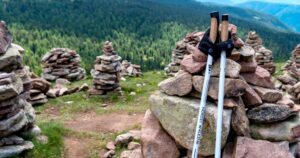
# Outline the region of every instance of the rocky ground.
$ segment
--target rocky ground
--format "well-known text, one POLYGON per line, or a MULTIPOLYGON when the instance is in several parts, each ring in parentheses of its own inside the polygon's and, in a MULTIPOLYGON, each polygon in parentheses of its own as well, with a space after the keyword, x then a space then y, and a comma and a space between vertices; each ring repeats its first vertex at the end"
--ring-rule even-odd
MULTIPOLYGON (((158 89, 157 84, 166 77, 163 72, 147 72, 140 78, 133 78, 129 77, 124 81, 121 82, 121 86, 124 92, 124 96, 120 97, 114 95, 109 97, 105 96, 88 96, 86 92, 81 92, 68 95, 53 99, 50 98, 48 102, 42 106, 35 107, 37 112, 37 123, 41 128, 43 132, 48 138, 48 143, 42 144, 34 138, 34 142, 35 148, 26 154, 20 156, 31 157, 48 157, 59 158, 63 157, 70 158, 98 158, 104 155, 107 151, 105 147, 107 143, 114 140, 119 135, 131 130, 140 130, 142 121, 146 110, 149 106, 148 101, 149 95, 158 89)), ((84 80, 75 82, 66 86, 71 87, 75 87, 87 82, 90 87, 93 84, 91 79, 84 80)), ((126 148, 126 147, 117 146, 115 151, 118 158, 126 148)))

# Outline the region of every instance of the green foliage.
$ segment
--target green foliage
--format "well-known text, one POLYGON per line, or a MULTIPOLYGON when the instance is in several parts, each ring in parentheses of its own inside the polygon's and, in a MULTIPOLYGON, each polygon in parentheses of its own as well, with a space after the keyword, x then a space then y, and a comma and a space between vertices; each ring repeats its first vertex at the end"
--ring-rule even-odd
POLYGON ((290 56, 289 54, 296 44, 300 43, 300 35, 291 32, 282 30, 286 30, 285 25, 273 17, 253 11, 232 7, 206 5, 190 0, 127 0, 50 0, 16 0, 12 1, 0 1, 0 15, 8 24, 14 36, 14 42, 26 48, 25 62, 38 74, 41 72, 40 60, 43 55, 53 47, 68 47, 79 52, 83 60, 82 65, 89 72, 94 64, 95 57, 101 54, 102 42, 109 40, 115 43, 115 47, 120 56, 134 63, 142 65, 143 70, 161 69, 169 63, 171 58, 171 52, 174 47, 176 42, 183 38, 186 33, 193 31, 204 31, 210 23, 208 13, 213 10, 220 10, 222 13, 227 12, 231 14, 231 22, 239 26, 239 34, 244 38, 248 31, 254 29, 263 37, 266 46, 274 51, 275 60, 284 61, 290 56), (260 20, 252 19, 259 16, 260 20))
POLYGON ((39 126, 42 130, 44 135, 46 135, 48 138, 48 143, 43 145, 44 144, 40 144, 36 139, 33 139, 33 142, 35 146, 33 150, 28 152, 26 155, 26 157, 31 158, 55 158, 62 157, 64 147, 63 146, 63 136, 65 132, 65 130, 62 124, 55 122, 52 121, 48 122, 44 122, 39 124, 39 126))

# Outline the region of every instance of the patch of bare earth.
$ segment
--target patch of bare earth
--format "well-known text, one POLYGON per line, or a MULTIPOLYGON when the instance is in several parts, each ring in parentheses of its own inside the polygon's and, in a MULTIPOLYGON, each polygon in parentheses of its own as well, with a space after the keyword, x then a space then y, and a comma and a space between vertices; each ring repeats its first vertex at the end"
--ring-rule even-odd
POLYGON ((88 112, 90 113, 84 113, 76 114, 73 120, 64 121, 65 127, 78 132, 91 132, 112 133, 119 132, 135 127, 133 126, 141 125, 144 115, 144 113, 133 114, 121 113, 114 113, 102 115, 97 115, 97 114, 93 112, 88 112))
POLYGON ((90 140, 88 139, 80 139, 69 137, 65 137, 67 138, 64 138, 64 157, 67 158, 88 158, 89 156, 89 144, 90 140))

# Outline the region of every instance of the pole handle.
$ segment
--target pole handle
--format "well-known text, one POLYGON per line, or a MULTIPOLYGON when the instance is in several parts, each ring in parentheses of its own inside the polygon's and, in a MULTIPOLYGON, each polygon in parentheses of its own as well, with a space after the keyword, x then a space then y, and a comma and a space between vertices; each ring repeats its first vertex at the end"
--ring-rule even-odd
POLYGON ((222 19, 221 34, 221 41, 223 42, 227 40, 228 40, 228 32, 229 24, 228 19, 229 21, 229 16, 228 14, 224 14, 222 15, 222 19))
POLYGON ((216 43, 218 30, 219 24, 219 12, 213 12, 209 15, 211 15, 211 21, 210 36, 210 40, 214 43, 216 43))

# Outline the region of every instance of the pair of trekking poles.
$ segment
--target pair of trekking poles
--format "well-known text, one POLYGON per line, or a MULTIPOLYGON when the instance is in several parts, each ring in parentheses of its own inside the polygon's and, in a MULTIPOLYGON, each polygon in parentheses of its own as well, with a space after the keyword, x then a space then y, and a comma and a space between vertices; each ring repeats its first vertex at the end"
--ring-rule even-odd
MULTIPOLYGON (((208 55, 206 68, 205 75, 202 92, 198 118, 197 123, 192 154, 192 158, 197 158, 198 156, 199 145, 201 144, 202 132, 204 122, 206 107, 206 103, 209 87, 209 83, 212 70, 213 57, 210 55, 208 55)), ((217 125, 216 137, 215 150, 215 158, 220 158, 221 156, 222 131, 223 112, 224 94, 225 71, 226 63, 226 51, 222 49, 220 59, 220 70, 219 83, 218 102, 217 125)), ((210 38, 211 42, 215 44, 217 42, 217 38, 219 27, 219 14, 218 12, 214 12, 210 14, 211 16, 210 38)), ((228 35, 229 21, 228 23, 229 16, 225 13, 223 16, 222 14, 221 38, 221 42, 228 40, 228 35)))

